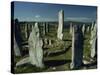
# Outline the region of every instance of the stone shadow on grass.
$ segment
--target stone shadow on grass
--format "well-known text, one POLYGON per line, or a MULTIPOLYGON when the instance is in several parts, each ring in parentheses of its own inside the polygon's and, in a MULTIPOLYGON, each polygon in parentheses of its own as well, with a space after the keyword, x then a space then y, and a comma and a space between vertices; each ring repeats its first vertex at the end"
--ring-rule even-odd
POLYGON ((70 60, 46 60, 48 61, 44 61, 44 63, 46 66, 51 67, 63 65, 67 63, 70 63, 72 61, 70 60))
POLYGON ((44 56, 50 56, 51 57, 61 55, 66 53, 71 47, 71 44, 69 47, 64 49, 65 50, 58 50, 52 51, 54 50, 50 51, 45 52, 44 56))

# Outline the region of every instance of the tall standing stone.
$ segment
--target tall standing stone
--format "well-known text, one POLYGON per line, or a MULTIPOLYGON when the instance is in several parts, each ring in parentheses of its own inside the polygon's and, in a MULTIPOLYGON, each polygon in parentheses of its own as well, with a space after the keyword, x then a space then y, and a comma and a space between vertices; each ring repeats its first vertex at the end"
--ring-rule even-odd
POLYGON ((72 34, 72 23, 70 23, 70 34, 72 34))
POLYGON ((87 26, 87 32, 89 32, 90 28, 90 26, 87 26))
POLYGON ((82 63, 83 57, 83 36, 81 27, 79 25, 75 25, 73 26, 72 39, 72 61, 70 65, 70 67, 71 69, 78 68, 82 65, 83 61, 82 63))
POLYGON ((48 33, 49 29, 48 30, 49 26, 48 28, 48 22, 46 22, 46 33, 48 33))
POLYGON ((15 25, 14 30, 14 34, 16 43, 19 49, 21 54, 22 54, 21 48, 21 44, 23 41, 21 35, 19 26, 19 22, 18 19, 16 19, 14 25, 15 23, 14 27, 15 25))
POLYGON ((14 38, 14 52, 15 56, 21 56, 20 50, 16 42, 15 37, 14 38))
POLYGON ((34 24, 32 24, 32 30, 34 28, 34 24))
POLYGON ((46 33, 46 25, 44 21, 43 26, 43 35, 47 34, 46 33))
POLYGON ((27 27, 28 31, 27 29, 28 37, 29 39, 30 31, 30 24, 28 22, 27 27))
POLYGON ((29 48, 29 53, 30 61, 32 65, 36 65, 36 67, 38 67, 43 68, 44 64, 43 63, 43 48, 42 50, 43 43, 40 37, 38 25, 38 23, 35 23, 34 29, 33 27, 31 34, 30 32, 30 35, 28 40, 29 48))
POLYGON ((91 31, 91 33, 90 43, 91 47, 91 58, 94 58, 96 56, 97 46, 97 27, 96 22, 95 24, 91 31))
POLYGON ((94 26, 94 22, 92 22, 91 28, 91 32, 93 30, 94 26))
POLYGON ((85 33, 85 24, 83 24, 82 28, 83 36, 85 33))
POLYGON ((64 11, 62 10, 60 11, 59 12, 59 23, 58 27, 57 36, 58 39, 62 40, 63 36, 63 32, 62 34, 63 29, 64 19, 64 11))
POLYGON ((27 24, 25 24, 25 36, 26 40, 28 37, 27 28, 27 24))

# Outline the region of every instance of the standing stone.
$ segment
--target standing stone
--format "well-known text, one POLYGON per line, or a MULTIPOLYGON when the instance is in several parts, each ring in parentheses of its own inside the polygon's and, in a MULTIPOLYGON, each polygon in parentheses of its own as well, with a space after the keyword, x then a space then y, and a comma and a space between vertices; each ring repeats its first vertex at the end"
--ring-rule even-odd
POLYGON ((51 40, 49 38, 49 44, 51 47, 51 40))
POLYGON ((23 42, 21 35, 19 26, 19 22, 18 19, 16 19, 14 25, 15 23, 14 27, 15 25, 14 30, 14 37, 17 45, 20 51, 20 52, 22 56, 21 45, 22 41, 23 42))
POLYGON ((34 24, 32 24, 32 30, 34 28, 34 24))
POLYGON ((83 24, 82 28, 83 36, 85 33, 85 24, 83 24))
POLYGON ((58 39, 62 40, 63 36, 62 32, 63 28, 64 20, 64 11, 62 10, 60 11, 59 12, 59 23, 58 27, 57 36, 58 39))
POLYGON ((70 23, 70 34, 72 34, 72 23, 70 23))
POLYGON ((92 31, 94 26, 94 22, 92 22, 91 31, 92 31))
POLYGON ((27 24, 25 24, 25 36, 26 40, 28 37, 27 28, 27 24))
POLYGON ((48 39, 46 38, 44 38, 44 42, 46 46, 48 43, 48 39))
POLYGON ((91 58, 94 58, 96 56, 97 44, 97 27, 96 22, 95 24, 91 31, 91 33, 90 43, 91 47, 91 58))
POLYGON ((15 37, 14 38, 14 52, 15 56, 21 56, 20 50, 16 42, 15 37))
POLYGON ((87 32, 89 32, 90 26, 87 26, 87 32))
POLYGON ((72 69, 78 68, 82 65, 83 61, 82 63, 83 57, 83 36, 81 27, 79 25, 75 25, 73 26, 72 39, 72 61, 70 65, 71 70, 72 69))
POLYGON ((30 25, 28 22, 27 27, 28 31, 27 29, 28 37, 29 39, 30 32, 29 28, 31 27, 29 27, 30 25))
POLYGON ((40 37, 38 25, 38 23, 35 23, 34 29, 33 27, 31 34, 30 32, 30 35, 28 40, 29 48, 29 53, 30 61, 32 65, 36 65, 36 67, 38 67, 43 68, 44 66, 42 59, 43 61, 43 48, 42 50, 43 43, 40 37))
POLYGON ((49 29, 48 28, 48 22, 46 22, 46 32, 47 34, 49 29))
POLYGON ((44 21, 43 26, 43 35, 47 34, 46 33, 46 25, 44 21))

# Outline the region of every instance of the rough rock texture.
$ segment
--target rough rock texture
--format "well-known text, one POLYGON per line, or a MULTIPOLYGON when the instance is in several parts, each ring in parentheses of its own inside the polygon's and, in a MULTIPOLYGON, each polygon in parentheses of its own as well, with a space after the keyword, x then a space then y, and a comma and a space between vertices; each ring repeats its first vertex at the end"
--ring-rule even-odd
POLYGON ((42 47, 43 43, 39 36, 40 35, 39 32, 38 23, 35 23, 34 29, 33 27, 31 34, 30 32, 30 35, 28 40, 29 48, 29 57, 31 64, 36 65, 38 67, 42 68, 44 66, 42 61, 43 59, 43 51, 42 47))
POLYGON ((81 27, 79 25, 75 25, 74 27, 73 25, 73 29, 72 40, 72 61, 70 67, 71 69, 78 68, 82 65, 83 61, 82 63, 83 57, 83 36, 81 27))

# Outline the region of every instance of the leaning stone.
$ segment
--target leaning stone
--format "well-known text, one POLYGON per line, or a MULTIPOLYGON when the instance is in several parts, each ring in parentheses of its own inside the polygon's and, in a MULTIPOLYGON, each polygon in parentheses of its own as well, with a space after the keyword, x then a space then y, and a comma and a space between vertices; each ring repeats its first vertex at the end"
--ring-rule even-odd
POLYGON ((23 59, 16 63, 16 67, 29 63, 31 63, 29 61, 29 57, 27 57, 23 59))

